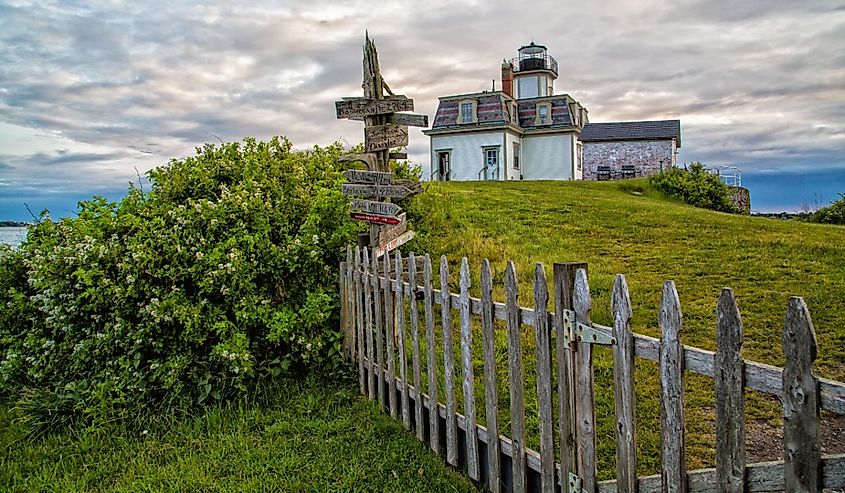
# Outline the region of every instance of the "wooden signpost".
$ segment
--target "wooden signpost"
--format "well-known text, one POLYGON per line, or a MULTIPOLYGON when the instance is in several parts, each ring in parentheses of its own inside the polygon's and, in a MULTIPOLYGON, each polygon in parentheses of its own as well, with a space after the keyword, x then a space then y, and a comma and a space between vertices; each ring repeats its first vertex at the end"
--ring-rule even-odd
POLYGON ((388 242, 387 244, 378 246, 373 250, 376 257, 380 257, 386 253, 391 251, 406 243, 411 240, 415 236, 415 232, 411 231, 407 231, 398 237, 388 242))
POLYGON ((407 230, 405 215, 398 205, 390 203, 390 198, 399 199, 413 195, 422 191, 419 184, 397 179, 389 170, 390 159, 407 159, 407 153, 391 153, 389 149, 408 146, 408 126, 428 126, 428 116, 401 112, 414 111, 413 100, 401 95, 394 95, 383 79, 379 68, 377 52, 374 44, 367 35, 365 39, 363 65, 363 97, 345 98, 335 103, 337 119, 364 120, 365 152, 351 154, 341 157, 342 162, 363 162, 368 170, 347 170, 344 174, 347 180, 341 189, 345 195, 378 199, 382 201, 353 199, 350 208, 351 218, 370 222, 369 239, 359 241, 364 246, 369 241, 377 258, 413 239, 415 232, 407 230))
POLYGON ((397 216, 400 222, 394 225, 386 225, 379 228, 377 240, 376 244, 380 245, 384 245, 396 238, 407 231, 406 213, 403 213, 397 216))
POLYGON ((364 200, 353 200, 350 207, 352 210, 374 214, 389 215, 398 215, 402 211, 401 207, 392 203, 364 200))
POLYGON ((399 185, 360 184, 351 184, 347 183, 342 185, 342 192, 346 195, 350 195, 368 197, 379 197, 402 198, 412 195, 413 191, 405 186, 399 185))
POLYGON ((404 111, 414 111, 414 101, 403 96, 394 96, 383 99, 359 98, 349 98, 336 102, 336 113, 338 119, 356 119, 369 116, 389 114, 404 111))
POLYGON ((372 214, 361 212, 354 212, 354 211, 349 214, 354 219, 363 220, 372 223, 384 224, 389 225, 396 225, 400 223, 401 219, 395 216, 388 216, 376 214, 372 214))
MULTIPOLYGON (((428 116, 424 115, 408 113, 392 113, 388 119, 388 122, 398 125, 422 127, 428 127, 428 116)), ((364 116, 355 116, 347 118, 351 120, 364 120, 364 116)))
POLYGON ((407 126, 402 126, 389 123, 388 124, 365 127, 365 148, 368 152, 380 150, 388 150, 395 147, 403 147, 408 145, 408 130, 407 126))
POLYGON ((381 184, 388 185, 393 183, 393 174, 386 172, 353 170, 347 170, 343 174, 350 183, 369 184, 381 184))

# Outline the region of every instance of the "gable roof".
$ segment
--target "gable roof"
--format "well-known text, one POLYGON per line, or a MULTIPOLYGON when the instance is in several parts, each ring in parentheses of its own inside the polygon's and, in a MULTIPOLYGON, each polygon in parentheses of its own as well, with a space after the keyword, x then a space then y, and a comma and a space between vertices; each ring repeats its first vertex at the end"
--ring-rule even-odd
POLYGON ((677 147, 681 147, 680 120, 663 120, 657 121, 612 122, 602 123, 589 123, 583 127, 579 139, 583 142, 593 142, 623 140, 653 140, 676 139, 677 147))

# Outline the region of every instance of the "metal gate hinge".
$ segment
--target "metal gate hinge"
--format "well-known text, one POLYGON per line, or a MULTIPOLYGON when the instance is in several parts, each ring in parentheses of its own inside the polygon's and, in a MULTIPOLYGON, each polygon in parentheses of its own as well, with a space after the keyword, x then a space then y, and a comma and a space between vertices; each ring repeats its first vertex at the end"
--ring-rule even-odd
POLYGON ((576 321, 576 314, 573 310, 563 309, 563 316, 564 342, 568 347, 574 342, 607 345, 615 345, 617 342, 615 338, 601 331, 596 330, 594 327, 576 321))
POLYGON ((578 476, 570 472, 568 474, 568 493, 584 493, 583 486, 583 480, 578 476))

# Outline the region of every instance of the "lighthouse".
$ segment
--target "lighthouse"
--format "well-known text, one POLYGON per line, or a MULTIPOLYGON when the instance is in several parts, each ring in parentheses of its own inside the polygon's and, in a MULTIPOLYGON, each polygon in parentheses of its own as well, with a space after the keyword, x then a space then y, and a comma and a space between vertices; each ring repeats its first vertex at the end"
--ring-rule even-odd
POLYGON ((518 49, 518 56, 502 63, 502 92, 516 99, 527 99, 554 95, 554 82, 558 76, 558 61, 548 53, 547 48, 533 42, 518 49))
POLYGON ((555 92, 554 84, 559 74, 558 61, 550 55, 547 47, 533 42, 518 48, 516 56, 501 62, 501 90, 475 92, 441 97, 431 128, 423 132, 430 137, 431 163, 429 179, 439 181, 498 180, 556 180, 611 179, 651 175, 666 166, 675 166, 677 150, 680 146, 680 120, 591 123, 586 108, 568 94, 555 92))

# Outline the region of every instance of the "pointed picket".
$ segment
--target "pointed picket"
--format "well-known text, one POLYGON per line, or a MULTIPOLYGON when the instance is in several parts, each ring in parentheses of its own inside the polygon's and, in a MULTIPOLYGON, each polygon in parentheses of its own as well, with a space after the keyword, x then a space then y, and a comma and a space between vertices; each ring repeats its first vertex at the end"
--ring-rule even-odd
POLYGON ((383 297, 384 303, 384 314, 385 318, 388 382, 388 404, 391 417, 395 420, 398 415, 396 389, 396 379, 395 364, 396 360, 395 349, 396 327, 396 318, 393 308, 393 288, 389 274, 390 270, 389 255, 385 254, 383 257, 384 293, 383 297))
POLYGON ((469 289, 471 284, 468 261, 465 256, 461 261, 459 306, 461 333, 462 373, 464 410, 466 422, 466 461, 468 474, 472 479, 479 480, 480 476, 478 454, 475 400, 475 390, 472 348, 472 329, 470 321, 469 289))
POLYGON ((441 314, 443 330, 444 358, 444 373, 446 400, 446 415, 447 463, 458 466, 458 442, 454 379, 454 354, 452 337, 451 302, 448 284, 449 270, 446 256, 441 256, 440 272, 441 296, 442 310, 441 314))
POLYGON ((617 490, 621 493, 637 493, 636 423, 635 418, 634 337, 630 327, 632 312, 627 283, 624 275, 617 274, 614 281, 611 308, 614 320, 613 333, 616 343, 612 348, 614 367, 614 393, 616 420, 616 450, 617 490))
POLYGON ((680 333, 682 329, 682 314, 678 295, 673 281, 667 281, 664 285, 660 313, 660 323, 662 335, 659 358, 661 415, 662 484, 664 493, 686 493, 688 489, 686 477, 684 407, 683 347, 680 340, 680 333))
POLYGON ((534 285, 535 312, 536 369, 538 405, 538 413, 541 463, 540 467, 541 489, 542 493, 552 493, 555 488, 555 468, 552 404, 551 363, 551 346, 548 319, 548 290, 543 263, 537 263, 535 268, 534 285))
POLYGON ((732 290, 725 287, 721 293, 717 308, 717 317, 715 366, 720 369, 715 373, 716 433, 716 478, 719 491, 729 493, 743 493, 745 489, 745 419, 743 394, 744 380, 744 363, 740 352, 743 340, 743 329, 740 315, 732 290))
POLYGON ((395 260, 395 284, 394 282, 396 330, 398 341, 399 362, 400 366, 401 396, 401 406, 402 420, 406 429, 410 429, 409 386, 408 386, 406 341, 405 326, 404 295, 404 288, 402 282, 402 275, 403 269, 401 252, 396 249, 395 260))
POLYGON ((482 264, 481 279, 481 315, 482 327, 486 416, 488 436, 488 478, 487 489, 492 493, 501 493, 501 470, 500 457, 501 451, 499 439, 497 377, 497 372, 495 354, 495 339, 494 318, 492 294, 492 278, 489 260, 484 259, 482 264))
POLYGON ((817 346, 815 333, 808 309, 803 299, 799 297, 790 298, 782 336, 782 344, 786 362, 782 377, 784 401, 784 446, 785 450, 784 477, 786 490, 792 492, 821 492, 819 429, 819 386, 818 379, 813 372, 813 365, 817 355, 817 346))
POLYGON ((519 493, 526 491, 525 425, 524 407, 525 409, 523 360, 522 355, 520 309, 518 302, 518 289, 514 264, 508 261, 505 273, 505 283, 508 341, 508 369, 510 393, 511 428, 512 450, 512 488, 514 492, 519 493))
POLYGON ((408 261, 409 267, 409 272, 408 276, 411 287, 411 291, 409 296, 410 312, 410 326, 412 338, 412 364, 415 396, 414 397, 414 419, 416 435, 420 441, 424 441, 424 427, 422 418, 423 414, 423 408, 421 386, 420 342, 419 339, 419 325, 418 304, 415 297, 416 285, 416 259, 414 253, 410 252, 408 261))
MULTIPOLYGON (((584 491, 594 491, 597 485, 596 460, 595 406, 594 401, 593 348, 591 342, 584 342, 579 339, 573 362, 575 395, 576 439, 578 450, 576 461, 579 475, 583 483, 584 491)), ((576 316, 576 323, 591 326, 590 314, 592 303, 586 269, 577 269, 573 294, 573 305, 576 316)))
POLYGON ((435 334, 434 330, 433 309, 432 268, 430 256, 426 255, 424 261, 424 271, 423 275, 424 287, 425 318, 427 342, 427 358, 429 406, 429 440, 431 448, 435 453, 441 453, 439 409, 438 402, 437 355, 435 334))

